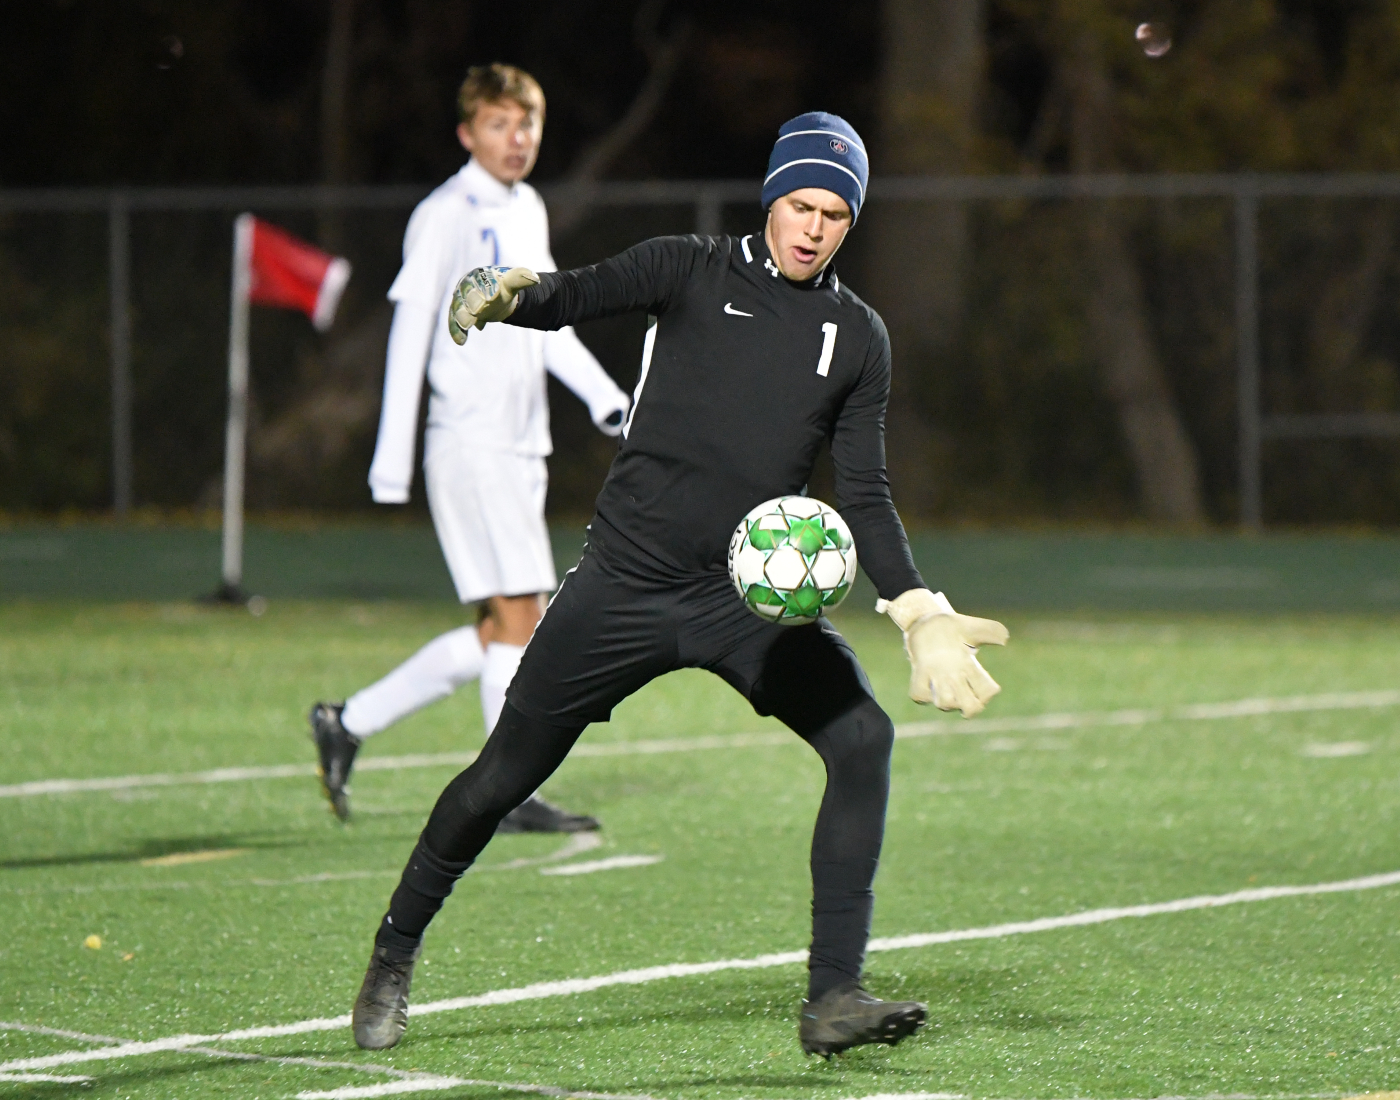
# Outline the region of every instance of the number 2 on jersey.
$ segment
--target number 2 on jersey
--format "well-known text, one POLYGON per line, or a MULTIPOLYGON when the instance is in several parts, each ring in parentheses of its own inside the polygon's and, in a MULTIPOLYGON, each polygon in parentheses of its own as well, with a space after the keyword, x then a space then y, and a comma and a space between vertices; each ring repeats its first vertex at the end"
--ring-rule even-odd
POLYGON ((836 323, 828 322, 822 324, 823 342, 816 373, 822 377, 828 376, 834 350, 838 327, 836 323))

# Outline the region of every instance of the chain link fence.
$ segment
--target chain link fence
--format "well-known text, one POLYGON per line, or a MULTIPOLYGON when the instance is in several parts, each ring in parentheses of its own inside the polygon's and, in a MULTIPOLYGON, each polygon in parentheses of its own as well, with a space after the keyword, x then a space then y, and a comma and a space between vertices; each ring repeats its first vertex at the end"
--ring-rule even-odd
MULTIPOLYGON (((1141 290, 1141 329, 1167 383, 1165 410, 1179 418, 1196 463, 1205 516, 1218 523, 1400 523, 1400 175, 889 178, 878 180, 839 263, 843 279, 891 321, 897 374, 889 450, 897 498, 933 518, 1123 519, 1141 514, 1142 457, 1130 447, 1122 383, 1105 370, 1104 331, 1105 289, 1086 225, 1111 207, 1141 290)), ((0 509, 25 510, 214 506, 221 474, 232 218, 248 209, 348 256, 356 269, 335 327, 323 337, 295 314, 255 310, 249 501, 256 508, 364 508, 390 310, 384 295, 398 268, 405 219, 427 187, 307 188, 0 191, 0 509)), ((656 233, 758 232, 763 221, 752 182, 681 181, 542 188, 554 219, 556 260, 564 267, 591 262, 656 233)), ((612 452, 573 401, 555 394, 551 510, 586 514, 612 452)), ((583 325, 581 334, 626 389, 635 382, 643 319, 620 318, 583 325)))

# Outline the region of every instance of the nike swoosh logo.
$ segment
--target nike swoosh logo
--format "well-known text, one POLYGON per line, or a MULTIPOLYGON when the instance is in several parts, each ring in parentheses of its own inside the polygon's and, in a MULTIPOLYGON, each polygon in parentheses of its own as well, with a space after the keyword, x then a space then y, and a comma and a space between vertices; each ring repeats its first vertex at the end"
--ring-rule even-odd
POLYGON ((737 310, 738 309, 733 308, 732 303, 727 303, 724 307, 724 312, 730 315, 746 317, 753 317, 753 314, 737 310))

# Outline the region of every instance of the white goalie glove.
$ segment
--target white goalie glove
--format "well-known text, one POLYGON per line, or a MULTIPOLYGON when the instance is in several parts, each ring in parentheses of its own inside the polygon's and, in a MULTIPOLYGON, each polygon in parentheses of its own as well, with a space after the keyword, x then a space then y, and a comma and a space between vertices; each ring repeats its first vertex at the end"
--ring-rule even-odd
POLYGON ((910 698, 921 704, 933 703, 941 710, 959 710, 966 719, 980 713, 990 699, 1002 689, 976 660, 977 647, 984 644, 1005 645, 1010 634, 1001 622, 957 614, 943 594, 923 589, 910 589, 893 601, 877 600, 876 611, 886 613, 903 630, 906 652, 911 664, 910 698))
POLYGON ((471 328, 481 329, 486 323, 505 320, 515 311, 519 290, 539 283, 539 276, 529 268, 480 267, 472 270, 459 281, 454 291, 449 312, 449 335, 458 346, 463 345, 471 328))

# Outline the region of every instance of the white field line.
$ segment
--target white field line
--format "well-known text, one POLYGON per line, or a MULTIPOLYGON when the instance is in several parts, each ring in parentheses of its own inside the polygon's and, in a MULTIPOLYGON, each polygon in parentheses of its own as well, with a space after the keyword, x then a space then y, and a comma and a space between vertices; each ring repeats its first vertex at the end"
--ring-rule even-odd
MULTIPOLYGON (((324 872, 281 879, 223 879, 204 882, 175 881, 171 882, 72 884, 16 888, 0 887, 0 894, 18 896, 61 893, 68 894, 83 894, 95 892, 188 889, 212 889, 225 890, 243 887, 274 888, 335 882, 399 877, 402 868, 380 870, 361 870, 342 872, 324 872)), ((596 832, 571 834, 559 849, 544 856, 513 859, 502 863, 488 864, 474 864, 468 873, 475 874, 512 871, 557 863, 603 846, 603 838, 596 832)))
MULTIPOLYGON (((349 1086, 327 1091, 311 1091, 298 1093, 299 1100, 318 1100, 322 1098, 340 1100, 427 1091, 439 1091, 460 1086, 494 1087, 503 1090, 559 1097, 576 1097, 582 1100, 654 1100, 650 1097, 587 1092, 532 1084, 471 1080, 397 1069, 370 1063, 335 1062, 316 1058, 281 1057, 213 1049, 206 1047, 187 1047, 182 1051, 223 1059, 305 1066, 321 1069, 340 1069, 364 1073, 389 1075, 397 1080, 368 1086, 349 1086)), ((97 1044, 118 1045, 129 1041, 118 1038, 0 1020, 0 1029, 68 1038, 97 1044)), ((0 1082, 90 1083, 96 1080, 89 1076, 0 1072, 0 1082)))
POLYGON ((212 1058, 293 1066, 304 1066, 313 1068, 346 1070, 363 1073, 386 1075, 405 1080, 419 1076, 413 1072, 371 1063, 352 1063, 309 1057, 277 1056, 238 1052, 204 1046, 182 1047, 182 1052, 201 1054, 212 1058))
POLYGON ((370 1086, 348 1086, 330 1090, 304 1091, 296 1094, 297 1100, 350 1100, 416 1092, 441 1091, 472 1083, 459 1078, 423 1074, 415 1078, 407 1078, 370 1086))
POLYGON ((850 1100, 966 1100, 965 1094, 947 1093, 934 1093, 921 1092, 917 1093, 903 1093, 877 1094, 860 1098, 850 1098, 850 1100))
MULTIPOLYGON (((655 1100, 651 1097, 622 1095, 563 1089, 550 1086, 539 1086, 450 1078, 432 1078, 424 1075, 424 1084, 419 1088, 406 1081, 374 1086, 345 1088, 326 1091, 307 1091, 296 1094, 296 1100, 351 1100, 417 1091, 438 1091, 463 1085, 533 1093, 546 1096, 584 1100, 655 1100)), ((907 1093, 877 1094, 852 1100, 966 1100, 965 1094, 915 1092, 907 1093)), ((1257 1100, 1257 1098, 1231 1098, 1231 1100, 1257 1100)))
POLYGON ((1252 698, 1216 703, 1206 703, 1156 709, 1133 709, 1107 712, 1057 713, 1007 719, 974 719, 964 722, 948 719, 906 724, 896 727, 896 736, 900 738, 922 737, 961 733, 976 734, 999 732, 1019 732, 1107 726, 1137 726, 1170 721, 1202 721, 1243 718, 1277 714, 1390 707, 1400 705, 1400 690, 1332 693, 1305 696, 1252 698))
POLYGON ((1255 1094, 1233 1093, 1228 1094, 1212 1093, 1194 1096, 1180 1095, 1169 1095, 1151 1098, 1123 1098, 1123 1100, 1363 1100, 1364 1094, 1357 1096, 1349 1093, 1336 1091, 1327 1093, 1281 1094, 1255 1094))
MULTIPOLYGON (((1098 924, 1133 917, 1143 917, 1293 897, 1371 890, 1400 884, 1400 871, 1326 883, 1254 888, 1221 895, 1204 895, 1157 903, 1099 909, 1047 918, 969 929, 874 939, 867 945, 870 951, 898 950, 967 940, 1000 938, 1061 928, 1098 924)), ((804 962, 808 953, 799 950, 748 958, 664 965, 578 979, 546 982, 410 1006, 410 1015, 417 1016, 584 993, 604 988, 726 971, 759 969, 804 962)), ((348 1028, 352 1019, 347 1015, 304 1020, 288 1024, 254 1027, 207 1035, 184 1035, 93 1050, 67 1052, 0 1063, 0 1074, 182 1050, 214 1042, 227 1043, 295 1035, 348 1028)))
POLYGON ((1205 895, 1143 905, 1099 909, 1061 916, 974 929, 871 939, 868 949, 872 951, 898 950, 968 940, 997 938, 1061 928, 1098 924, 1127 918, 1176 913, 1291 897, 1371 890, 1400 884, 1400 871, 1335 882, 1298 886, 1280 886, 1253 888, 1222 895, 1205 895))
POLYGON ((1313 758, 1335 758, 1365 755, 1371 751, 1371 747, 1367 742, 1350 741, 1331 743, 1312 743, 1304 746, 1301 751, 1302 755, 1313 758))
MULTIPOLYGON (((560 862, 602 846, 604 840, 596 831, 571 834, 560 848, 544 856, 520 858, 497 864, 474 864, 468 873, 480 873, 517 870, 560 862)), ((365 870, 345 872, 326 872, 283 879, 247 879, 247 884, 262 887, 278 887, 338 881, 347 881, 401 875, 402 868, 390 870, 365 870)), ((220 884, 220 889, 240 883, 225 882, 220 884)), ((547 869, 544 873, 559 873, 547 869)))
POLYGON ((352 1086, 323 1091, 304 1091, 296 1094, 296 1100, 350 1100, 425 1091, 441 1091, 462 1086, 484 1087, 516 1092, 562 1098, 577 1098, 581 1100, 655 1100, 648 1096, 632 1094, 614 1094, 565 1089, 554 1086, 466 1079, 425 1074, 417 1074, 403 1080, 370 1086, 352 1086))
MULTIPOLYGON (((560 848, 546 856, 519 858, 502 863, 481 866, 480 871, 507 871, 526 868, 563 861, 585 852, 595 850, 603 845, 603 838, 597 831, 571 834, 560 848)), ((473 864, 473 870, 477 868, 477 864, 473 864)))
MULTIPOLYGON (((304 1091, 296 1094, 296 1100, 357 1100, 388 1095, 430 1091, 442 1091, 460 1086, 482 1086, 533 1094, 581 1100, 654 1100, 654 1098, 561 1089, 552 1087, 482 1081, 422 1074, 383 1084, 370 1086, 351 1086, 325 1091, 304 1091)), ((1283 1094, 1264 1096, 1233 1094, 1227 1096, 1211 1095, 1203 1097, 1159 1097, 1154 1100, 1330 1100, 1343 1095, 1339 1093, 1319 1094, 1283 1094)), ((76 1075, 15 1074, 0 1076, 0 1082, 38 1082, 91 1083, 95 1078, 76 1075)), ((857 1100, 967 1100, 964 1094, 939 1093, 874 1094, 857 1100)))
MULTIPOLYGON (((1161 722, 1217 720, 1299 712, 1381 708, 1400 705, 1400 689, 1271 698, 1257 698, 1156 709, 1135 709, 1106 712, 1059 713, 992 719, 977 718, 965 721, 952 718, 903 724, 895 728, 898 739, 1111 726, 1138 726, 1161 722)), ((317 773, 312 763, 224 768, 188 773, 162 773, 86 779, 50 779, 0 786, 0 798, 20 797, 313 776, 317 773)), ((684 739, 631 741, 578 745, 570 752, 572 757, 603 757, 662 754, 800 743, 790 733, 774 731, 684 739)), ((475 751, 362 758, 356 765, 357 773, 445 766, 465 767, 477 757, 475 751)))
MULTIPOLYGON (((1202 1096, 1154 1096, 1150 1100, 1362 1100, 1362 1096, 1353 1096, 1349 1093, 1206 1093, 1202 1096)), ((1143 1097, 1124 1097, 1124 1100, 1148 1100, 1143 1097)))
MULTIPOLYGON (((458 1085, 475 1085, 534 1092, 544 1095, 585 1100, 654 1100, 648 1097, 619 1097, 615 1095, 545 1087, 510 1085, 502 1083, 446 1078, 429 1078, 425 1075, 427 1082, 420 1091, 437 1091, 458 1085)), ((357 1100, 362 1097, 372 1097, 415 1091, 405 1081, 401 1084, 340 1089, 321 1092, 304 1092, 296 1094, 296 1100, 357 1100)), ((1158 1097, 1153 1100, 1338 1100, 1344 1093, 1331 1093, 1254 1095, 1246 1094, 1210 1094, 1194 1097, 1182 1096, 1158 1097)), ((967 1100, 966 1094, 914 1092, 910 1093, 882 1093, 848 1100, 967 1100)), ((1350 1100, 1365 1100, 1365 1095, 1350 1100)))
POLYGON ((62 1075, 18 1073, 14 1074, 0 1074, 0 1083, 11 1082, 44 1083, 51 1083, 55 1082, 88 1084, 94 1081, 93 1077, 80 1075, 62 1075))
MULTIPOLYGON (((202 1046, 182 1048, 182 1052, 198 1054, 219 1059, 307 1066, 315 1068, 349 1070, 362 1073, 381 1074, 407 1080, 430 1076, 371 1063, 346 1063, 314 1058, 282 1057, 214 1049, 202 1046)), ((96 1035, 14 1022, 0 1021, 0 1030, 11 1030, 35 1034, 58 1036, 96 1044, 121 1045, 131 1041, 111 1036, 96 1035)), ((0 1072, 0 1083, 11 1081, 90 1083, 94 1078, 74 1075, 15 1074, 0 1072)))
POLYGON ((664 859, 664 855, 622 855, 562 866, 542 868, 539 873, 544 875, 557 876, 581 875, 615 869, 645 866, 656 864, 664 859))
POLYGON ((66 1030, 6 1021, 0 1021, 0 1030, 10 1030, 33 1034, 54 1036, 73 1039, 98 1044, 117 1044, 127 1041, 120 1038, 109 1036, 101 1036, 66 1030))
MULTIPOLYGON (((93 1035, 67 1030, 0 1020, 0 1030, 8 1030, 34 1034, 67 1038, 90 1043, 113 1045, 123 1043, 121 1039, 115 1037, 93 1035)), ((78 1075, 63 1075, 24 1073, 0 1073, 0 1083, 10 1082, 31 1083, 51 1083, 55 1082, 89 1084, 94 1081, 94 1077, 78 1075)))

